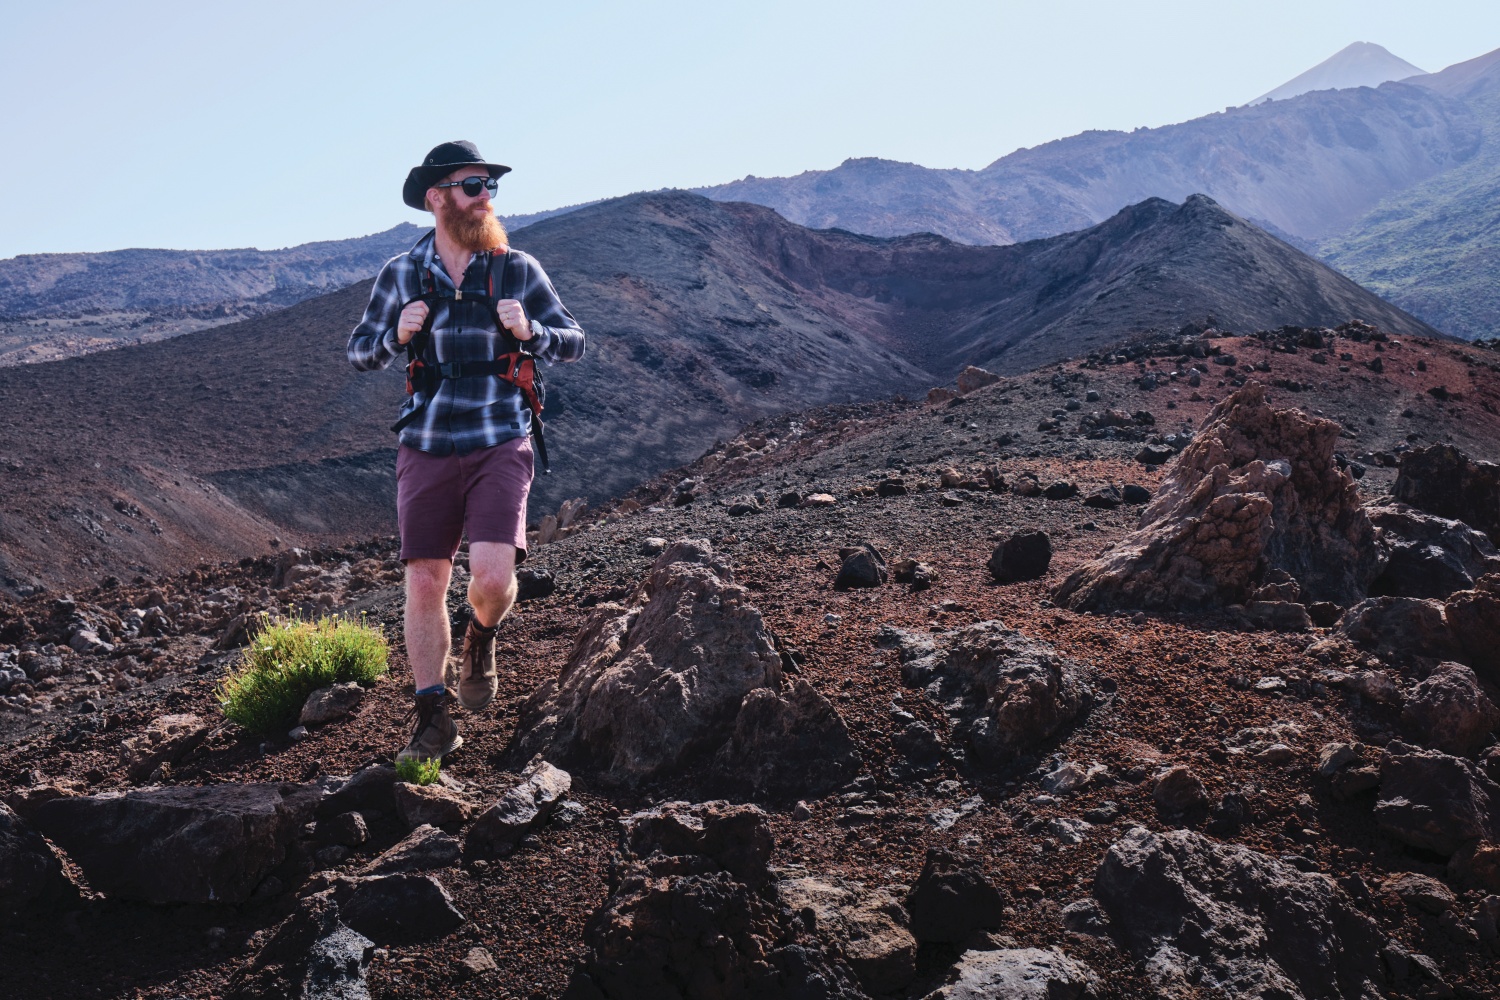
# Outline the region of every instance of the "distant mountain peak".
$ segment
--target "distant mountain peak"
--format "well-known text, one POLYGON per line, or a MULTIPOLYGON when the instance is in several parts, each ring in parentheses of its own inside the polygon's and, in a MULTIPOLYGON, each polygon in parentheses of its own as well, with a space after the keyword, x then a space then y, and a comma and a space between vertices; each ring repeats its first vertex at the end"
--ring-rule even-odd
POLYGON ((1426 71, 1398 57, 1378 44, 1360 41, 1353 43, 1327 59, 1289 81, 1250 102, 1254 105, 1273 100, 1284 100, 1312 91, 1377 86, 1385 82, 1426 75, 1426 71))

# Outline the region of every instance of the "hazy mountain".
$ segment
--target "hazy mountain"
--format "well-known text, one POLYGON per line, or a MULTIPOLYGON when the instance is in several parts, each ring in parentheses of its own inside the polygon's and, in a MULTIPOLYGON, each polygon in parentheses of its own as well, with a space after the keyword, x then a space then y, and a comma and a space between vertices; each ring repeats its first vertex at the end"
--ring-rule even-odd
POLYGON ((1378 44, 1356 41, 1324 61, 1249 103, 1253 105, 1274 100, 1286 100, 1312 91, 1364 87, 1376 87, 1385 82, 1401 80, 1428 72, 1396 56, 1378 44))
MULTIPOLYGON (((752 419, 824 403, 924 393, 973 361, 1010 373, 1214 315, 1222 327, 1251 330, 1291 323, 1333 324, 1357 317, 1406 335, 1430 329, 1200 196, 1180 207, 1156 200, 1126 209, 1095 229, 1018 245, 978 248, 931 235, 886 238, 804 229, 757 205, 719 203, 680 191, 616 199, 518 230, 515 244, 536 254, 591 337, 585 361, 549 369, 548 438, 557 471, 535 483, 537 515, 570 496, 606 497, 687 461, 752 419)), ((300 540, 363 536, 393 530, 392 437, 387 430, 401 399, 401 373, 357 374, 347 365, 343 346, 369 295, 367 281, 267 316, 182 337, 67 360, 0 369, 0 408, 12 415, 9 444, 1 446, 0 585, 14 588, 34 574, 52 583, 266 551, 271 535, 300 540)))

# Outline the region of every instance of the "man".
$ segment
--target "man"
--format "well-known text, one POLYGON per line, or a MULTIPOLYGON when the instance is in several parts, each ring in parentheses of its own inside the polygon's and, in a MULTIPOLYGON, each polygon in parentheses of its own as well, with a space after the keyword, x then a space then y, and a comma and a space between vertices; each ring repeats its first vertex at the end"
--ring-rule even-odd
POLYGON ((458 660, 458 701, 471 711, 485 708, 496 694, 495 629, 516 598, 515 566, 525 558, 526 503, 533 471, 531 434, 533 414, 521 389, 493 373, 495 359, 520 349, 547 363, 578 360, 584 353, 584 332, 564 307, 540 265, 524 252, 509 250, 506 232, 492 210, 491 198, 508 167, 485 162, 472 142, 458 141, 437 145, 407 177, 402 198, 409 207, 434 212, 436 224, 411 250, 390 260, 377 277, 367 309, 348 341, 347 356, 358 371, 383 369, 411 353, 422 362, 398 424, 397 511, 406 581, 405 641, 414 681, 416 729, 397 759, 438 760, 463 743, 450 712, 445 670, 451 644, 446 596, 461 534, 468 534, 471 614, 458 660))

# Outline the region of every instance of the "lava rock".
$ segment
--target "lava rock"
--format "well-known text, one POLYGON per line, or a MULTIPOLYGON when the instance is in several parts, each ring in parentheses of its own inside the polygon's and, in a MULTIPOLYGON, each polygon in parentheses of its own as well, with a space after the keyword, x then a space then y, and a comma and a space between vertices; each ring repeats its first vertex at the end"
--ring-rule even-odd
POLYGON ((801 796, 826 794, 854 779, 862 764, 844 722, 828 700, 803 678, 792 678, 782 694, 765 687, 750 691, 742 701, 729 741, 719 750, 714 769, 725 786, 746 790, 749 795, 777 800, 790 800, 801 796))
POLYGON ((1084 498, 1083 504, 1089 508, 1112 510, 1118 507, 1123 501, 1121 493, 1115 486, 1103 486, 1084 498))
POLYGON ((251 961, 231 975, 227 991, 229 1000, 360 1000, 369 996, 365 978, 375 950, 375 943, 343 924, 332 892, 322 892, 303 900, 297 911, 280 924, 251 961))
POLYGON ((1457 520, 1485 532, 1495 544, 1500 545, 1500 467, 1490 462, 1475 462, 1451 445, 1440 444, 1409 451, 1402 457, 1396 481, 1391 489, 1394 498, 1430 514, 1457 520))
POLYGON ((1121 499, 1125 504, 1134 505, 1147 504, 1152 498, 1151 490, 1136 484, 1126 484, 1121 491, 1121 499))
POLYGON ((878 587, 888 581, 889 575, 884 558, 874 546, 867 542, 863 542, 859 545, 839 550, 843 561, 834 583, 835 590, 878 587))
POLYGON ((1463 660, 1493 684, 1500 684, 1500 574, 1489 574, 1477 581, 1472 589, 1451 595, 1443 610, 1445 623, 1461 653, 1451 656, 1446 651, 1449 647, 1422 650, 1425 655, 1463 660))
POLYGON ((977 930, 998 930, 1004 919, 1005 900, 1001 893, 985 876, 972 860, 939 848, 928 848, 922 871, 906 902, 912 933, 920 942, 961 943, 977 930))
POLYGON ((537 760, 523 773, 521 780, 480 815, 468 832, 465 843, 466 849, 477 856, 509 856, 525 837, 545 824, 571 787, 571 775, 542 760, 537 760))
POLYGON ((285 858, 288 846, 311 818, 322 791, 312 786, 277 783, 223 784, 202 787, 182 786, 59 798, 42 804, 34 812, 35 825, 81 866, 91 886, 109 896, 155 903, 236 903, 246 901, 261 880, 285 858))
POLYGON ((875 995, 897 992, 915 979, 917 942, 907 927, 908 917, 900 902, 884 890, 868 888, 862 883, 832 878, 810 877, 781 881, 777 888, 782 901, 811 925, 810 929, 847 963, 867 992, 875 995))
POLYGON ((1374 814, 1377 823, 1382 830, 1403 843, 1449 857, 1467 843, 1475 840, 1500 841, 1500 787, 1469 761, 1433 750, 1421 750, 1394 740, 1383 751, 1380 762, 1380 791, 1374 814))
POLYGON ((1357 646, 1387 656, 1409 655, 1413 652, 1449 660, 1463 657, 1463 651, 1451 628, 1443 605, 1435 601, 1400 597, 1379 597, 1365 600, 1348 609, 1339 621, 1336 632, 1357 646))
POLYGON ((1424 680, 1416 685, 1404 706, 1402 723, 1417 743, 1457 756, 1468 756, 1488 745, 1490 733, 1500 727, 1500 710, 1486 695, 1473 671, 1463 665, 1449 662, 1441 664, 1424 680))
POLYGON ((1059 500, 1070 499, 1078 494, 1079 490, 1075 484, 1065 481, 1056 481, 1044 489, 1043 494, 1046 499, 1053 500, 1059 500))
POLYGON ((1141 448, 1134 457, 1135 461, 1144 465, 1151 466, 1162 465, 1174 457, 1176 450, 1169 446, 1158 444, 1148 444, 1141 448))
POLYGON ((348 811, 357 811, 368 814, 372 812, 389 812, 395 809, 394 786, 399 781, 395 768, 387 763, 370 766, 335 784, 330 792, 317 805, 317 815, 320 819, 329 818, 348 811))
POLYGON ((958 374, 956 383, 959 394, 967 394, 977 389, 999 382, 1001 377, 977 366, 970 365, 958 374))
POLYGON ((364 688, 356 682, 347 682, 315 690, 309 694, 299 714, 299 724, 304 726, 322 724, 351 714, 363 700, 365 693, 364 688))
POLYGON ((153 720, 141 734, 124 740, 121 749, 120 762, 131 780, 139 782, 147 779, 162 765, 176 764, 203 743, 213 728, 198 716, 190 713, 161 716, 153 720))
POLYGON ((1037 530, 1014 532, 995 548, 987 564, 991 576, 999 583, 1016 582, 1040 578, 1048 571, 1052 554, 1051 537, 1045 532, 1037 530))
POLYGON ((759 889, 770 881, 769 863, 773 845, 765 812, 756 806, 731 804, 722 800, 701 803, 671 802, 627 816, 622 822, 625 844, 635 857, 644 858, 656 855, 703 858, 711 868, 725 871, 752 888, 759 889))
POLYGON ((1204 808, 1208 805, 1208 794, 1201 780, 1192 769, 1184 765, 1175 765, 1157 775, 1153 787, 1153 799, 1162 810, 1169 814, 1176 814, 1204 808))
POLYGON ((1459 521, 1430 515, 1404 503, 1367 507, 1371 520, 1378 530, 1387 555, 1386 567, 1371 585, 1371 594, 1445 599, 1457 591, 1470 589, 1476 580, 1488 573, 1500 572, 1500 554, 1485 534, 1459 521))
POLYGON ((318 842, 327 845, 341 845, 347 847, 354 847, 364 844, 369 838, 367 822, 362 814, 356 811, 348 811, 317 822, 315 834, 318 842))
POLYGON ((466 918, 455 906, 446 889, 430 874, 390 874, 342 881, 333 891, 342 917, 349 927, 379 944, 411 944, 446 935, 462 926, 466 918))
POLYGON ((517 603, 541 599, 549 596, 556 591, 556 580, 552 571, 548 569, 522 566, 516 570, 517 590, 516 599, 517 603))
POLYGON ((401 841, 367 864, 358 874, 366 876, 411 873, 441 869, 457 864, 461 858, 460 844, 455 836, 431 825, 422 825, 413 830, 401 841))
POLYGON ((1374 529, 1361 504, 1357 486, 1334 462, 1333 451, 1342 428, 1337 422, 1308 416, 1298 409, 1275 409, 1265 401, 1265 387, 1252 382, 1217 405, 1164 480, 1160 492, 1142 514, 1142 526, 1072 573, 1055 594, 1057 602, 1075 610, 1131 607, 1182 610, 1220 606, 1247 601, 1268 570, 1282 570, 1300 582, 1307 600, 1351 603, 1364 595, 1379 569, 1380 555, 1374 529))
POLYGON ((1101 982, 1088 966, 1069 957, 1056 948, 1005 948, 1007 949, 966 951, 949 973, 952 981, 926 996, 925 1000, 1059 1000, 1079 1000, 1092 995, 1101 982))
POLYGON ((467 822, 477 809, 476 803, 458 791, 437 783, 424 786, 405 782, 397 782, 392 789, 396 811, 408 828, 413 829, 424 825, 443 826, 454 826, 467 822))
POLYGON ((1157 834, 1137 826, 1109 849, 1096 874, 1093 892, 1108 914, 1113 931, 1164 994, 1204 991, 1231 997, 1382 996, 1384 980, 1379 958, 1380 930, 1328 876, 1304 872, 1240 845, 1218 844, 1186 829, 1157 834))
POLYGON ((876 495, 883 498, 889 498, 907 495, 908 489, 903 479, 897 478, 888 478, 880 481, 876 486, 876 495))
POLYGON ((8 806, 0 803, 0 923, 14 920, 33 910, 67 903, 77 899, 77 889, 64 873, 61 862, 51 845, 8 806))

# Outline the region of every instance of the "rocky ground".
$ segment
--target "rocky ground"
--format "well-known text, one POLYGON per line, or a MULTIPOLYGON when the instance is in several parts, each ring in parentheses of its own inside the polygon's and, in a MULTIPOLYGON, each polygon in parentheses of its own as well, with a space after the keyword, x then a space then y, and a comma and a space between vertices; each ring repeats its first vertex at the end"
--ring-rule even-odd
POLYGON ((394 540, 198 568, 180 576, 0 605, 4 757, 0 873, 25 916, 0 939, 6 994, 49 997, 346 995, 397 996, 1495 996, 1500 895, 1500 767, 1494 642, 1494 472, 1425 448, 1450 438, 1474 459, 1495 459, 1494 371, 1486 352, 1344 330, 1336 340, 1301 330, 1263 339, 1192 337, 994 382, 976 373, 927 402, 814 411, 763 421, 698 461, 577 520, 530 555, 527 596, 500 631, 501 691, 493 709, 459 716, 467 744, 443 769, 448 784, 420 794, 380 769, 404 740, 407 665, 396 640, 390 673, 345 714, 288 736, 253 737, 222 721, 212 693, 260 611, 362 614, 398 641, 401 608, 394 540), (1287 540, 1360 541, 1378 555, 1329 578, 1302 567, 1287 540), (1151 565, 1171 601, 1099 584, 1123 564, 1128 579, 1165 536, 1181 558, 1151 565), (1252 528, 1183 535, 1180 517, 1252 528))

